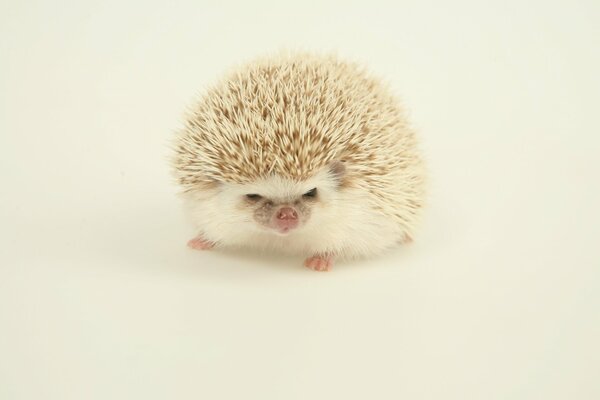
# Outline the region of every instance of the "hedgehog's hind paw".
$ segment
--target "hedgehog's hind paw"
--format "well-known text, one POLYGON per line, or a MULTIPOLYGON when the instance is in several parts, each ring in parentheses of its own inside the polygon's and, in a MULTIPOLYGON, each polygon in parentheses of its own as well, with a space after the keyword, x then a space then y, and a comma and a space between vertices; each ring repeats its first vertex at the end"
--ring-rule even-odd
POLYGON ((332 268, 333 264, 333 258, 330 256, 316 255, 306 259, 304 263, 306 267, 315 271, 328 271, 332 268))
POLYGON ((215 245, 216 244, 212 242, 205 239, 204 239, 202 235, 198 235, 192 239, 188 241, 187 245, 191 248, 197 250, 208 250, 212 249, 215 245))

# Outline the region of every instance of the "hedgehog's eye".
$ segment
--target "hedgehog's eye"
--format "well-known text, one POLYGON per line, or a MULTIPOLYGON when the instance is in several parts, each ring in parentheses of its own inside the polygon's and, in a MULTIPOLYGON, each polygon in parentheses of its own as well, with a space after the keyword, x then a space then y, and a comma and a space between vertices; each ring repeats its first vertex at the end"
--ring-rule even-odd
POLYGON ((261 197, 263 196, 256 194, 248 194, 247 193, 246 198, 250 200, 257 201, 263 198, 261 197))
POLYGON ((317 193, 317 188, 314 188, 304 194, 303 195, 304 198, 312 198, 316 197, 317 193))

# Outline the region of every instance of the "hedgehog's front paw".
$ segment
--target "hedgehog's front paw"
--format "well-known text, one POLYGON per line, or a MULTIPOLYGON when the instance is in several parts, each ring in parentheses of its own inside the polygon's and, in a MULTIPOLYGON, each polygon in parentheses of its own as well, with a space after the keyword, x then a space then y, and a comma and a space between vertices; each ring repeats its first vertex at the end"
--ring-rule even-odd
POLYGON ((215 244, 205 239, 200 235, 199 235, 194 238, 188 241, 187 245, 191 248, 197 250, 209 250, 213 248, 215 244))
POLYGON ((307 258, 304 263, 306 267, 315 271, 329 271, 333 265, 333 261, 332 257, 328 256, 317 255, 307 258))

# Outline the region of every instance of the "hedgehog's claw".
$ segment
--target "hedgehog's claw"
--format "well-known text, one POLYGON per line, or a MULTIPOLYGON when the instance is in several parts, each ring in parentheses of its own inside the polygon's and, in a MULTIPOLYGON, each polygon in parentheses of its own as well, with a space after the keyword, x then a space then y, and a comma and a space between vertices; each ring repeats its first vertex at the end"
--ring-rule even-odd
POLYGON ((215 244, 205 239, 200 235, 199 235, 194 238, 188 241, 187 245, 191 248, 197 250, 209 250, 213 248, 215 244))
POLYGON ((306 267, 315 271, 329 271, 333 265, 332 257, 328 256, 317 255, 307 258, 304 263, 306 267))

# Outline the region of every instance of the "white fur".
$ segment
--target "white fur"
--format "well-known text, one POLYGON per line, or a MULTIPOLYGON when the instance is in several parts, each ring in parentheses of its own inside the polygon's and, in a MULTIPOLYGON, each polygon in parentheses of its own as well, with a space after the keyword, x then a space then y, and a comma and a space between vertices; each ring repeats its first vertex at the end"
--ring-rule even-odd
POLYGON ((188 193, 184 194, 187 211, 204 238, 214 242, 223 247, 240 247, 308 256, 318 254, 329 254, 344 258, 351 258, 376 254, 398 243, 404 234, 398 225, 372 208, 368 197, 359 189, 338 189, 336 181, 323 171, 316 176, 300 183, 281 177, 275 176, 249 184, 224 184, 210 192, 188 193), (319 198, 312 208, 312 213, 306 224, 284 236, 261 226, 253 220, 252 213, 247 210, 240 210, 239 203, 243 202, 243 196, 248 193, 259 193, 265 197, 278 199, 299 197, 304 193, 314 187, 318 188, 319 198))

